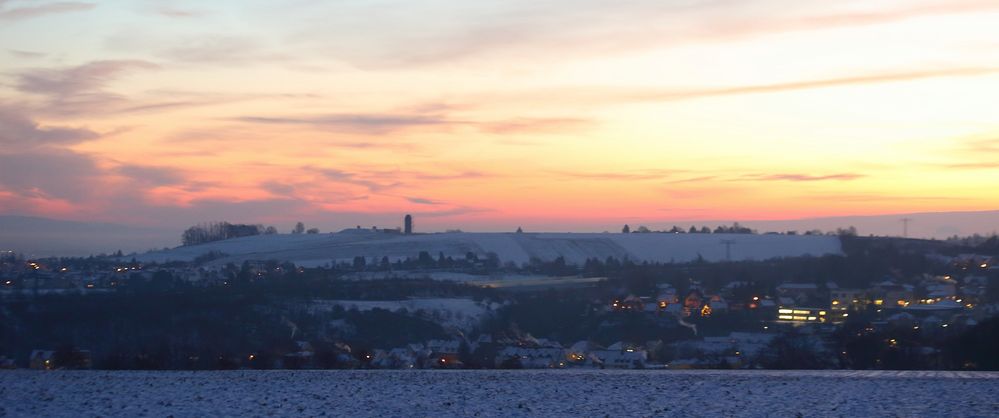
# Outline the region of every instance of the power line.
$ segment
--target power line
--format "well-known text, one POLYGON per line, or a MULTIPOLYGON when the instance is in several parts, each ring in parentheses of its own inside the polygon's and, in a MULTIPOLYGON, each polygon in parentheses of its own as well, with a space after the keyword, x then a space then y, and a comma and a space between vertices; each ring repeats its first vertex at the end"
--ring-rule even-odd
POLYGON ((906 238, 908 237, 908 229, 909 223, 914 220, 911 218, 906 217, 899 220, 902 222, 903 226, 903 237, 906 238))
POLYGON ((728 239, 726 240, 721 240, 721 242, 726 248, 726 259, 727 261, 731 261, 731 246, 737 243, 735 242, 737 241, 728 239))

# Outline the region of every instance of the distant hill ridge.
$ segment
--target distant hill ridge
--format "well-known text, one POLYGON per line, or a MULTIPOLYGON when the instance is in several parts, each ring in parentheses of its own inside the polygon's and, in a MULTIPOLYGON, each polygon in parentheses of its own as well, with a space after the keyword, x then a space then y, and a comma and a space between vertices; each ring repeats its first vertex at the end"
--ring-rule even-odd
POLYGON ((561 256, 569 263, 581 264, 589 258, 604 260, 609 257, 654 262, 685 262, 702 258, 707 261, 740 260, 753 260, 810 255, 841 254, 841 244, 837 236, 724 234, 674 234, 658 233, 636 234, 606 233, 443 233, 410 235, 346 231, 333 234, 283 234, 246 237, 142 254, 137 257, 144 262, 190 261, 201 255, 213 252, 227 255, 212 262, 217 264, 255 260, 271 260, 290 261, 303 266, 319 266, 334 262, 348 262, 361 255, 369 260, 416 258, 422 250, 435 257, 441 254, 453 257, 463 257, 470 252, 482 258, 494 253, 503 262, 525 263, 534 258, 549 261, 561 256))
POLYGON ((0 215, 0 250, 11 250, 33 257, 62 256, 84 256, 102 253, 110 253, 120 250, 126 252, 145 251, 157 248, 172 247, 179 244, 179 233, 173 230, 130 226, 110 223, 65 221, 39 217, 14 215, 0 215))
MULTIPOLYGON (((14 250, 30 256, 83 256, 120 250, 126 253, 141 252, 156 248, 179 246, 181 233, 189 224, 172 227, 139 227, 110 223, 66 221, 33 216, 0 215, 0 250, 14 250)), ((855 226, 860 235, 901 236, 905 229, 901 219, 908 218, 908 237, 943 239, 954 235, 965 236, 976 234, 988 235, 999 231, 999 209, 990 211, 938 212, 815 218, 791 220, 739 221, 742 225, 762 232, 795 230, 801 232, 814 229, 826 231, 855 226)), ((687 228, 691 225, 703 226, 732 225, 732 220, 717 221, 690 221, 632 222, 633 227, 644 224, 655 229, 668 229, 675 225, 687 228)), ((321 221, 306 220, 311 224, 324 225, 321 221)), ((733 246, 733 254, 738 255, 737 246, 733 246)))

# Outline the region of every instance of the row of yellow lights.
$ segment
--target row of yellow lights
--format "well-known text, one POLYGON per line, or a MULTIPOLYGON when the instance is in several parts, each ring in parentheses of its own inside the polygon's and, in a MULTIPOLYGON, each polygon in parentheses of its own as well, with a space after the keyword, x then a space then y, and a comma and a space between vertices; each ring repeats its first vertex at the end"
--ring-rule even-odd
MULTIPOLYGON (((813 311, 805 310, 799 310, 782 308, 778 310, 778 314, 789 314, 806 315, 810 315, 813 311)), ((825 311, 819 311, 818 314, 819 316, 823 316, 828 313, 825 311)))
POLYGON ((779 314, 778 319, 785 320, 810 321, 814 321, 818 319, 817 317, 813 316, 800 316, 784 315, 780 315, 779 314))

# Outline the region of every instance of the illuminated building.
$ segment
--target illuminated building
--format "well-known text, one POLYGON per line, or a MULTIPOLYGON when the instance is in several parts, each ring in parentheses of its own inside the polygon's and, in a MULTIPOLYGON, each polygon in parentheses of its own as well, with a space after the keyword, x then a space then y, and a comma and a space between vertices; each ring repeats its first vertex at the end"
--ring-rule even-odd
POLYGON ((838 313, 831 316, 827 309, 823 308, 782 307, 778 309, 777 322, 796 323, 822 323, 831 322, 835 317, 840 318, 838 313))

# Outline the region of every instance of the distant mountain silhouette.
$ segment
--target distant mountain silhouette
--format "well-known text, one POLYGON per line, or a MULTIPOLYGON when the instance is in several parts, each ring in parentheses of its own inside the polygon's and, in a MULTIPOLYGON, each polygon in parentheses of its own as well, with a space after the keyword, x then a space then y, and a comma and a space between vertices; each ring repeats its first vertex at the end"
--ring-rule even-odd
POLYGON ((934 212, 860 216, 829 217, 794 220, 756 221, 744 221, 739 223, 762 232, 794 230, 801 232, 813 229, 828 231, 853 226, 857 228, 860 235, 895 236, 903 236, 903 217, 908 219, 908 236, 912 238, 929 238, 944 239, 953 235, 966 236, 974 234, 990 235, 999 231, 999 210, 991 211, 945 212, 934 212))
POLYGON ((30 257, 57 256, 83 256, 102 253, 110 253, 120 250, 126 253, 133 252, 140 252, 156 248, 179 246, 180 229, 134 227, 120 224, 67 221, 39 217, 10 215, 0 215, 0 250, 12 250, 30 257))

